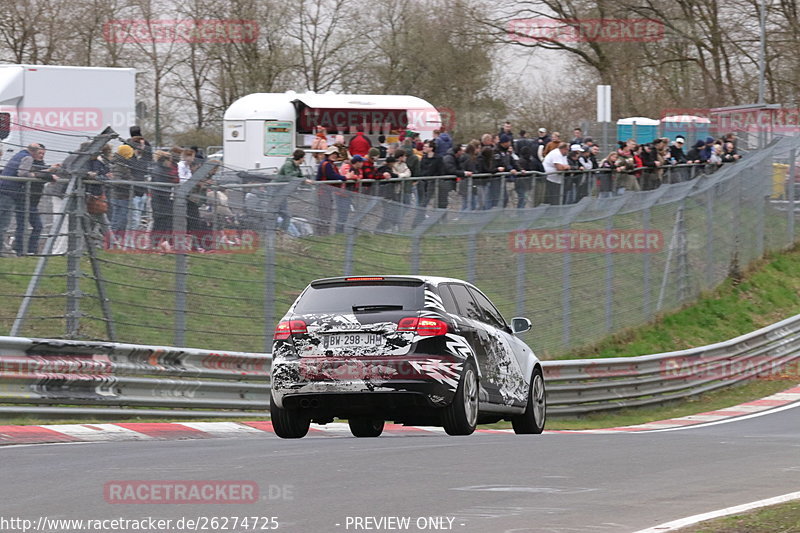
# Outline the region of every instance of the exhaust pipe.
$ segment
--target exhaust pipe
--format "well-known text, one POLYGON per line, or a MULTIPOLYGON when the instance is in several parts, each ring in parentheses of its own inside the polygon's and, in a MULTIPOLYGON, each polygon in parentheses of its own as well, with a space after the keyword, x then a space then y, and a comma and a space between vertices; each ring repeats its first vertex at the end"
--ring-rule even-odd
POLYGON ((299 406, 304 409, 312 408, 316 408, 319 407, 319 400, 317 399, 312 399, 304 398, 299 401, 299 406))

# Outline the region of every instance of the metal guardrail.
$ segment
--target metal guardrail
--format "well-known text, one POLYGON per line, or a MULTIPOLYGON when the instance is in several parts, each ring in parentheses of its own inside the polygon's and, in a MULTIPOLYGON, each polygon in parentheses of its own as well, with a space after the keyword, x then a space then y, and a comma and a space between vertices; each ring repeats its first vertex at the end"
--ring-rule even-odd
POLYGON ((731 385, 762 375, 771 375, 792 361, 800 360, 800 314, 791 318, 727 341, 686 350, 634 357, 549 361, 543 362, 548 396, 548 410, 550 414, 572 415, 592 413, 606 410, 655 404, 685 398, 731 385))
MULTIPOLYGON (((0 404, 0 414, 33 414, 53 416, 256 417, 265 415, 269 400, 269 354, 243 353, 129 344, 0 337, 0 404)), ((789 363, 800 360, 800 314, 793 317, 731 340, 693 349, 634 357, 548 361, 543 362, 548 389, 548 409, 552 415, 576 415, 666 402, 703 393, 766 374, 774 374, 789 363)))
POLYGON ((129 344, 0 337, 0 404, 13 404, 1 408, 0 413, 96 416, 118 416, 122 415, 176 417, 260 416, 265 414, 269 401, 269 355, 129 344), (145 411, 139 408, 158 408, 145 411))

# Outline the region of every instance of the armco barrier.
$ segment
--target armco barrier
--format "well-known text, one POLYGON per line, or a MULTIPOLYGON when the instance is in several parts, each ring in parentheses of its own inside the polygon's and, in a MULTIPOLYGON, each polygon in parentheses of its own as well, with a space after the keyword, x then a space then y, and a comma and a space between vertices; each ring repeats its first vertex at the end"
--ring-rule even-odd
POLYGON ((179 417, 256 416, 265 414, 269 401, 269 355, 259 354, 111 343, 0 337, 0 404, 12 404, 0 408, 0 413, 64 415, 130 415, 179 417), (158 408, 154 410, 141 411, 137 408, 158 408))
MULTIPOLYGON (((49 416, 83 415, 170 417, 256 417, 265 415, 269 400, 269 354, 218 352, 195 349, 110 343, 0 337, 0 405, 0 414, 45 414, 49 416)), ((757 377, 778 375, 790 363, 800 360, 800 315, 788 319, 728 341, 688 350, 633 357, 552 361, 543 362, 547 385, 549 414, 571 415, 659 403, 692 396, 757 377)))

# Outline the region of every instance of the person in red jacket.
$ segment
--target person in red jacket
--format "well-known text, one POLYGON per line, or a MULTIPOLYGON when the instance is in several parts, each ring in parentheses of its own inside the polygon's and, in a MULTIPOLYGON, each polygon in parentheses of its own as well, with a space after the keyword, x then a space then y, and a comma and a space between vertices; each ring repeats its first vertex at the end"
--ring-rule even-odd
POLYGON ((357 132, 354 137, 350 140, 349 149, 351 156, 360 155, 358 156, 366 157, 371 146, 371 141, 364 135, 363 126, 357 126, 357 132))

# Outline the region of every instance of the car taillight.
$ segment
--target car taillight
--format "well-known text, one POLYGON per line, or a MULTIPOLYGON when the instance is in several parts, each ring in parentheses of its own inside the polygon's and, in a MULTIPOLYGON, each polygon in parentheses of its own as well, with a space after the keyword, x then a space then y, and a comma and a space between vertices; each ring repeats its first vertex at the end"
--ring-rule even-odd
POLYGON ((288 339, 291 335, 307 333, 307 326, 305 322, 301 320, 294 320, 290 321, 281 321, 276 327, 274 334, 274 340, 283 340, 288 339))
POLYGON ((399 321, 397 331, 410 331, 415 332, 421 336, 430 336, 445 335, 448 330, 447 322, 437 319, 429 318, 407 317, 399 321))

